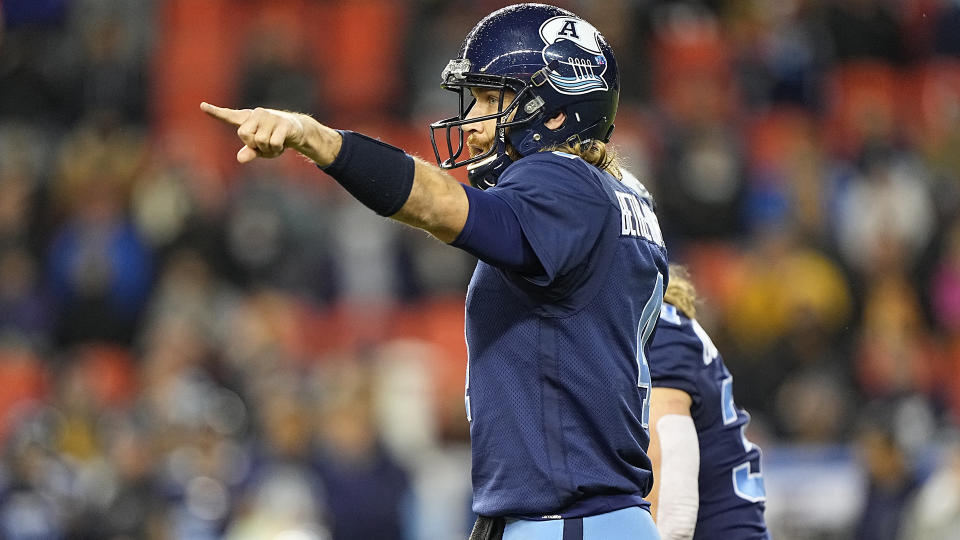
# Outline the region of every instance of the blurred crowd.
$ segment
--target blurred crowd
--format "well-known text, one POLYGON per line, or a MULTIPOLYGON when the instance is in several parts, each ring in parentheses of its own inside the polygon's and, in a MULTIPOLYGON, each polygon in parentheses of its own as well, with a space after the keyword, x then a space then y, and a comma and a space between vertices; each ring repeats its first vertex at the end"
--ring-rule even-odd
MULTIPOLYGON (((463 297, 475 260, 410 229, 388 222, 356 203, 325 176, 295 156, 237 167, 232 132, 198 112, 201 99, 228 106, 267 106, 308 112, 335 127, 363 130, 432 160, 427 123, 453 114, 457 97, 439 88, 439 73, 476 20, 507 2, 471 0, 0 0, 0 538, 463 539, 469 527, 469 445, 463 405, 463 297)), ((783 538, 948 538, 960 528, 960 2, 952 0, 604 0, 557 0, 596 25, 613 44, 624 87, 613 141, 630 169, 653 193, 672 260, 687 265, 703 299, 701 317, 735 376, 737 402, 752 414, 750 439, 764 447, 842 447, 863 468, 863 504, 855 518, 835 529, 814 531, 809 523, 773 529, 783 538)))

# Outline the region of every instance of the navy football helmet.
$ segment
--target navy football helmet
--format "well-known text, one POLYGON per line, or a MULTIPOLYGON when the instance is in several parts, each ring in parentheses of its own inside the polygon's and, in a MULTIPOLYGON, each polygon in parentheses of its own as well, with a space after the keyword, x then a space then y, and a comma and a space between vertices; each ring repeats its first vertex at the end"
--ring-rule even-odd
POLYGON ((464 39, 458 58, 451 60, 442 73, 443 88, 459 93, 459 115, 430 124, 431 139, 439 167, 449 169, 467 165, 470 183, 482 190, 495 185, 500 174, 513 161, 507 152, 508 144, 522 157, 555 145, 609 141, 618 104, 620 84, 616 62, 611 48, 596 28, 567 10, 541 4, 518 4, 495 11, 480 21, 464 39), (465 146, 462 125, 496 119, 494 143, 488 151, 473 157, 463 157, 465 146), (467 120, 467 116, 474 103, 469 88, 501 90, 500 106, 497 113, 467 120), (564 112, 567 118, 562 126, 552 131, 543 124, 559 112, 564 112), (436 135, 438 129, 444 132, 447 159, 442 158, 436 135), (516 97, 507 107, 503 107, 503 93, 507 90, 513 91, 516 97))

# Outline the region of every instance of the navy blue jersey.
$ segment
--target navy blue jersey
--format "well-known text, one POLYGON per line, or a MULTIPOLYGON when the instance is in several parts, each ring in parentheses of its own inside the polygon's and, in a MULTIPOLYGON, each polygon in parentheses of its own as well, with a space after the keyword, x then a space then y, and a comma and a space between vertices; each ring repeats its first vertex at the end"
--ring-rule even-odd
POLYGON ((650 371, 654 387, 674 388, 685 392, 692 397, 691 413, 699 439, 700 459, 699 486, 699 509, 694 539, 721 538, 735 540, 768 538, 763 514, 765 493, 760 466, 760 449, 745 437, 744 431, 749 421, 749 414, 735 405, 732 391, 733 379, 712 341, 696 320, 688 318, 672 305, 664 302, 650 351, 650 371))
POLYGON ((544 269, 541 275, 523 275, 479 262, 469 286, 466 301, 466 336, 468 355, 466 405, 471 427, 473 462, 474 512, 484 515, 539 519, 587 516, 632 506, 648 506, 642 498, 653 484, 648 456, 649 374, 646 364, 647 339, 655 327, 667 274, 667 259, 657 221, 651 208, 629 187, 577 157, 557 152, 542 152, 516 161, 503 173, 497 186, 486 191, 509 204, 544 269))

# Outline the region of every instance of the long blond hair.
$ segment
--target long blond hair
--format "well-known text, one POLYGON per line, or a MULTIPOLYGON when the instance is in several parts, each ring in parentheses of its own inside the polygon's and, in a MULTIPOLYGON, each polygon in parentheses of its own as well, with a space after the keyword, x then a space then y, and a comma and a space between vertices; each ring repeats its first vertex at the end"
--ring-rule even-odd
POLYGON ((621 171, 621 161, 617 153, 614 148, 601 141, 594 140, 585 143, 567 142, 544 149, 546 151, 558 151, 578 156, 588 163, 611 174, 618 179, 622 178, 621 171))
POLYGON ((695 318, 696 314, 696 290, 690 279, 689 273, 684 266, 677 264, 669 264, 669 283, 664 295, 664 301, 674 306, 691 319, 695 318))

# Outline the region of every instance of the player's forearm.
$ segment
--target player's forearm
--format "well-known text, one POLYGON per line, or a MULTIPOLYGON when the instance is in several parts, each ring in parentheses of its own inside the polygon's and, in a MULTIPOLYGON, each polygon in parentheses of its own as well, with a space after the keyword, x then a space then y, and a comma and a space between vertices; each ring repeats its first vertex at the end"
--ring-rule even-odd
POLYGON ((469 206, 467 197, 459 183, 450 175, 437 167, 415 158, 415 177, 409 197, 401 209, 390 217, 406 224, 426 230, 443 242, 450 243, 460 234, 466 222, 469 206))
POLYGON ((237 127, 237 135, 245 143, 237 155, 238 162, 245 163, 260 157, 269 158, 277 157, 290 148, 310 159, 335 179, 357 200, 377 213, 425 230, 447 243, 455 240, 465 224, 469 202, 460 185, 454 178, 437 167, 416 159, 398 148, 355 132, 335 130, 304 114, 267 108, 245 109, 239 110, 220 107, 204 102, 200 106, 206 114, 237 127))
POLYGON ((383 142, 355 132, 343 131, 330 133, 330 129, 317 123, 304 131, 303 151, 298 145, 294 147, 315 161, 356 199, 379 214, 427 231, 444 242, 453 242, 466 222, 469 202, 459 182, 443 170, 411 156, 400 149, 383 142), (339 142, 338 152, 332 156, 332 149, 339 142), (319 154, 317 160, 311 154, 319 154))
POLYGON ((699 472, 699 449, 697 433, 692 418, 687 415, 668 414, 658 419, 654 427, 658 435, 659 447, 659 480, 660 486, 656 512, 656 522, 662 538, 672 540, 689 540, 694 536, 699 506, 698 480, 699 472))

